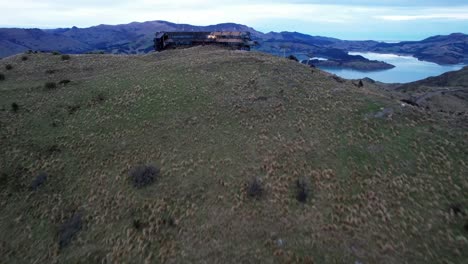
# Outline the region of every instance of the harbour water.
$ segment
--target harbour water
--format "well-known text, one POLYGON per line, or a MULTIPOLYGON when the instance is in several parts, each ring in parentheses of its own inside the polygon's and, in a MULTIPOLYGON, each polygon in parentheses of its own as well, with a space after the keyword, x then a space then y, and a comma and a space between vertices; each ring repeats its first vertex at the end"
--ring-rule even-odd
POLYGON ((348 69, 330 68, 321 68, 326 71, 347 79, 361 79, 367 77, 377 81, 388 83, 406 83, 424 79, 431 76, 437 76, 446 72, 459 70, 465 66, 461 64, 455 65, 437 65, 439 64, 423 61, 419 61, 418 59, 411 56, 401 56, 393 54, 363 53, 357 52, 350 52, 349 55, 360 55, 371 60, 375 60, 384 61, 397 67, 387 70, 366 72, 348 69))

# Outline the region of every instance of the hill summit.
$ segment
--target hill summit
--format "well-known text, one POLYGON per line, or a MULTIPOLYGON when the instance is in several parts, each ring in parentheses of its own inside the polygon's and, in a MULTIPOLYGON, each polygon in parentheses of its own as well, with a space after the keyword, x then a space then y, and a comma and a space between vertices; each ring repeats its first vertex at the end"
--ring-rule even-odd
POLYGON ((0 145, 2 152, 0 163, 0 254, 6 263, 36 262, 85 263, 200 262, 231 263, 264 262, 364 263, 460 263, 468 259, 466 210, 468 200, 466 116, 435 112, 400 102, 394 93, 384 91, 369 79, 360 82, 345 80, 290 60, 256 52, 232 51, 208 46, 135 56, 99 55, 21 54, 0 61, 4 79, 0 81, 0 145))

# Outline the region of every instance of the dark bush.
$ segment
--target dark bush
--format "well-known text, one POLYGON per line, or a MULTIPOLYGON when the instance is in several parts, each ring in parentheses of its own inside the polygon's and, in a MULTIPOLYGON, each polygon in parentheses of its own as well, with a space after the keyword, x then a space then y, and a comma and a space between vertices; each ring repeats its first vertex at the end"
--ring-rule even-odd
POLYGON ((102 93, 100 93, 96 96, 95 101, 101 103, 105 101, 106 99, 105 95, 102 93))
POLYGON ((52 154, 61 152, 61 148, 57 145, 52 145, 48 147, 45 150, 45 151, 48 155, 52 155, 52 154))
POLYGON ((11 108, 12 112, 16 112, 14 113, 18 112, 19 108, 19 105, 18 104, 14 102, 14 103, 11 104, 11 108))
POLYGON ((0 73, 0 81, 6 80, 5 79, 5 75, 2 73, 0 73))
POLYGON ((23 61, 27 61, 28 60, 28 56, 22 56, 21 59, 23 61))
POLYGON ((465 222, 464 227, 465 231, 467 231, 468 233, 468 218, 465 222))
POLYGON ((140 220, 138 219, 134 219, 132 222, 133 229, 134 227, 136 230, 140 230, 142 228, 142 224, 140 220))
POLYGON ((451 204, 449 207, 449 212, 456 216, 460 215, 463 216, 465 215, 465 213, 463 209, 463 206, 461 204, 457 203, 455 204, 451 204))
POLYGON ((293 60, 297 62, 299 62, 299 61, 296 56, 292 55, 291 54, 288 58, 288 59, 293 60))
POLYGON ((60 226, 59 231, 59 245, 60 249, 61 249, 69 245, 71 241, 82 228, 83 223, 82 222, 82 218, 81 214, 77 213, 76 212, 73 216, 60 226))
POLYGON ((71 82, 70 80, 66 79, 65 80, 61 80, 59 83, 59 84, 64 85, 66 85, 71 82))
POLYGON ((260 180, 258 177, 254 177, 248 184, 247 187, 247 192, 248 196, 255 198, 258 198, 262 196, 263 192, 263 188, 260 180))
POLYGON ((129 174, 134 187, 139 188, 141 188, 148 185, 153 183, 160 175, 160 171, 157 167, 150 165, 141 165, 132 169, 129 174))
POLYGON ((45 88, 49 90, 51 90, 57 88, 57 84, 54 82, 46 82, 45 84, 45 88))
POLYGON ((363 80, 359 80, 358 87, 363 87, 364 85, 362 81, 363 80))
POLYGON ((82 107, 78 104, 74 104, 76 105, 71 105, 67 106, 68 113, 71 115, 73 114, 81 108, 82 107))
POLYGON ((298 179, 296 182, 296 198, 298 201, 303 203, 306 202, 309 195, 309 190, 307 181, 304 179, 298 179))
POLYGON ((13 68, 14 67, 10 64, 7 64, 5 67, 6 70, 12 70, 13 68))
POLYGON ((31 184, 30 189, 34 191, 35 191, 46 182, 48 175, 48 174, 44 172, 40 172, 35 178, 31 184))
POLYGON ((70 60, 71 56, 70 58, 70 55, 65 54, 61 56, 61 59, 64 60, 70 60))
POLYGON ((55 55, 59 55, 62 53, 58 51, 53 51, 52 54, 55 55))
POLYGON ((48 70, 46 70, 45 73, 48 74, 53 74, 57 71, 56 70, 50 69, 48 70))

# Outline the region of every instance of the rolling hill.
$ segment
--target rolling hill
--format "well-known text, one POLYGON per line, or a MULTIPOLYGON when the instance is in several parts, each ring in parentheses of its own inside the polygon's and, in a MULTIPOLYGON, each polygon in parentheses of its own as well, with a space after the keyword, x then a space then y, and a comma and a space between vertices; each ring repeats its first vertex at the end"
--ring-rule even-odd
POLYGON ((4 263, 135 263, 150 262, 184 263, 197 262, 224 263, 292 262, 340 263, 461 263, 467 259, 468 153, 466 117, 403 104, 395 95, 398 91, 387 92, 366 81, 363 86, 293 61, 257 52, 231 51, 208 46, 141 55, 79 55, 63 56, 43 53, 12 56, 0 61, 3 77, 0 81, 0 231, 0 254, 4 263))
MULTIPOLYGON (((336 52, 337 49, 346 55, 348 51, 391 53, 411 55, 419 59, 442 64, 451 64, 466 63, 468 56, 468 35, 458 33, 445 36, 436 36, 421 41, 394 43, 385 43, 374 41, 349 41, 326 37, 308 35, 295 32, 276 32, 262 33, 248 26, 232 23, 226 23, 208 26, 196 26, 184 24, 177 24, 165 21, 150 21, 141 23, 137 22, 119 25, 102 25, 86 28, 80 28, 74 27, 48 30, 32 29, 0 29, 0 57, 4 57, 30 50, 40 50, 51 51, 56 50, 66 53, 83 53, 97 51, 102 51, 106 53, 123 54, 144 54, 153 50, 153 40, 155 32, 162 31, 249 31, 255 39, 263 44, 255 49, 275 55, 294 54, 300 56, 318 56, 340 61, 343 57, 336 52)), ((376 67, 384 68, 389 66, 380 64, 376 67)), ((376 63, 370 64, 369 68, 374 67, 376 63)))

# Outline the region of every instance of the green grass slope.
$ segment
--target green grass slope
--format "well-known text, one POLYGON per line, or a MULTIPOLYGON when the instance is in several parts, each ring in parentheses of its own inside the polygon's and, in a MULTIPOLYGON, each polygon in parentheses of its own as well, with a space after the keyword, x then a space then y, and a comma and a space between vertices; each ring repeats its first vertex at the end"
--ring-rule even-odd
POLYGON ((383 93, 355 85, 293 61, 254 52, 230 51, 208 47, 199 47, 140 56, 74 55, 68 60, 49 54, 30 54, 25 62, 18 56, 1 59, 0 68, 6 78, 0 82, 0 253, 3 263, 120 263, 165 262, 256 263, 261 262, 362 263, 461 263, 468 258, 468 228, 465 210, 468 205, 467 129, 444 118, 400 103, 383 93), (134 188, 128 173, 139 164, 152 164, 160 168, 160 176, 154 183, 143 188, 134 188), (256 199, 246 194, 247 184, 254 176, 259 178, 264 193, 256 199), (296 200, 298 179, 307 183, 308 195, 304 204, 296 200), (47 179, 39 187, 37 175, 41 172, 48 173, 47 179), (67 84, 44 84, 69 80, 67 84), (5 71, 5 64, 11 64, 13 69, 5 71))

